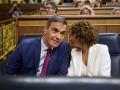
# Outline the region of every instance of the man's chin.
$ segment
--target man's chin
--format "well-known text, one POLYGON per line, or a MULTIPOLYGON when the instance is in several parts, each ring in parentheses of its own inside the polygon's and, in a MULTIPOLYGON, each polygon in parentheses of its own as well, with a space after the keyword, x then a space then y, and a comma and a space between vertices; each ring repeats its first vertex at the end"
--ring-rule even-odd
POLYGON ((59 44, 53 44, 52 47, 54 48, 59 46, 59 44))

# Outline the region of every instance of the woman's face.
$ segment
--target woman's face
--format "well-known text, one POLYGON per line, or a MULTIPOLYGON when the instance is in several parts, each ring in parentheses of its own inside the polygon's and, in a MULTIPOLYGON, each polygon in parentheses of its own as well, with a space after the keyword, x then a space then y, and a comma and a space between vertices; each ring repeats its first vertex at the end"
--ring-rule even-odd
POLYGON ((78 3, 77 7, 80 8, 82 7, 82 3, 78 3))
POLYGON ((100 7, 100 3, 98 2, 96 2, 95 5, 95 7, 100 7))
POLYGON ((81 15, 91 15, 90 11, 89 10, 85 8, 82 12, 81 15))
POLYGON ((71 48, 77 48, 82 49, 83 45, 81 44, 80 43, 78 39, 76 39, 75 35, 70 34, 69 37, 69 43, 71 48))
POLYGON ((113 15, 120 15, 120 10, 115 10, 113 13, 113 15))

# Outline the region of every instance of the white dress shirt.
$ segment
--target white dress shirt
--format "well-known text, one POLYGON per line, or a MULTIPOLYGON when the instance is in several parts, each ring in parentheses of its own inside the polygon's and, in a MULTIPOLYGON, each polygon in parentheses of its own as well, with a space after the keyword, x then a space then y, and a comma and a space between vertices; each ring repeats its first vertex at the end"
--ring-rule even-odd
POLYGON ((43 41, 43 38, 41 38, 41 52, 39 65, 37 74, 35 75, 40 76, 42 69, 45 57, 46 57, 48 47, 47 47, 43 41))

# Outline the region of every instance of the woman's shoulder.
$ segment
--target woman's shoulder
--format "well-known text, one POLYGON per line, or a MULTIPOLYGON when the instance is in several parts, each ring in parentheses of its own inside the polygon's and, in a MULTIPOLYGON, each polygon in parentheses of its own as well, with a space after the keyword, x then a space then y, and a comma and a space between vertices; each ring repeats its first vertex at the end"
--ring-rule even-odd
POLYGON ((91 47, 94 48, 95 48, 100 51, 108 50, 108 46, 104 44, 96 44, 91 47))
POLYGON ((108 46, 104 44, 95 44, 91 47, 94 47, 105 48, 108 46))

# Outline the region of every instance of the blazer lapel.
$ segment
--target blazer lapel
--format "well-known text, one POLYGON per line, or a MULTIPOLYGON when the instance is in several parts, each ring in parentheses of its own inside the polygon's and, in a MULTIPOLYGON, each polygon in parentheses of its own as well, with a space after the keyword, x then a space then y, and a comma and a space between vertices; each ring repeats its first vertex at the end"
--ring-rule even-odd
POLYGON ((88 62, 88 66, 87 66, 90 72, 93 73, 93 72, 95 68, 94 69, 95 64, 94 66, 95 62, 94 64, 95 60, 94 62, 96 54, 96 49, 95 45, 94 45, 89 48, 89 53, 88 60, 89 58, 88 62))

